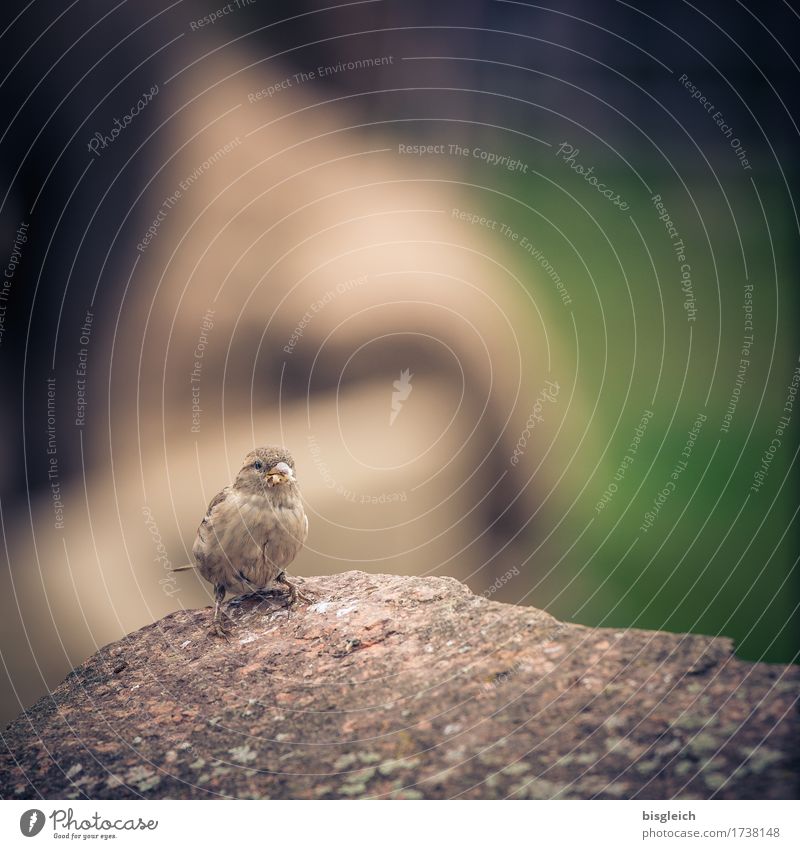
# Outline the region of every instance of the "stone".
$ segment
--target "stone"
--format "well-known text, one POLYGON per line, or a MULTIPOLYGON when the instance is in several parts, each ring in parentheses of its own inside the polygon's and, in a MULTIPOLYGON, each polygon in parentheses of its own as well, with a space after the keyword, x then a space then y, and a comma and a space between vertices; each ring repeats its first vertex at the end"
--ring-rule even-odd
POLYGON ((233 632, 230 641, 208 638, 209 609, 177 611, 97 652, 5 730, 0 745, 0 793, 5 798, 213 798, 635 798, 639 799, 798 798, 800 723, 797 710, 799 668, 740 661, 725 638, 635 630, 597 629, 559 622, 541 610, 489 601, 451 578, 379 575, 351 572, 302 580, 302 589, 315 603, 284 610, 279 599, 246 597, 226 606, 233 632))

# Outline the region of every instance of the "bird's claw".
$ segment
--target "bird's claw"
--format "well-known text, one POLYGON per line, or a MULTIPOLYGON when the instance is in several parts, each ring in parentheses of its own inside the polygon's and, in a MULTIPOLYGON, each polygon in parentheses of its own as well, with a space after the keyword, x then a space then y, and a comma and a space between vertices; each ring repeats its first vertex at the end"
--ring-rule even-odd
POLYGON ((224 626, 222 619, 226 619, 231 622, 231 618, 227 612, 223 610, 223 604, 226 592, 225 588, 223 584, 215 584, 215 601, 212 622, 208 635, 212 637, 216 637, 227 640, 229 639, 229 633, 224 626))
POLYGON ((288 599, 285 606, 288 610, 299 602, 309 604, 314 600, 306 594, 284 576, 281 576, 277 581, 285 588, 288 599))
POLYGON ((230 631, 226 630, 222 623, 218 620, 213 622, 208 632, 208 636, 219 638, 229 641, 230 639, 230 631))
POLYGON ((295 590, 294 595, 295 602, 299 601, 305 604, 309 604, 313 603, 314 599, 310 596, 295 587, 294 590, 295 590))

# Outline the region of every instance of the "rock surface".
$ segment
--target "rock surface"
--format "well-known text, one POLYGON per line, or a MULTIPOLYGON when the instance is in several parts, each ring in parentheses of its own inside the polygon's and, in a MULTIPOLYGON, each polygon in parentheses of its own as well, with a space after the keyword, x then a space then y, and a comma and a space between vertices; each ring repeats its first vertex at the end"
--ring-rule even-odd
POLYGON ((315 601, 286 612, 279 599, 246 598, 227 605, 235 629, 229 643, 206 638, 209 610, 177 612, 99 651, 2 733, 0 792, 4 798, 253 798, 389 797, 394 798, 797 798, 799 761, 798 668, 748 663, 735 659, 728 639, 643 631, 588 628, 559 622, 540 610, 497 603, 476 596, 454 579, 387 576, 352 572, 304 580, 303 588, 315 601))

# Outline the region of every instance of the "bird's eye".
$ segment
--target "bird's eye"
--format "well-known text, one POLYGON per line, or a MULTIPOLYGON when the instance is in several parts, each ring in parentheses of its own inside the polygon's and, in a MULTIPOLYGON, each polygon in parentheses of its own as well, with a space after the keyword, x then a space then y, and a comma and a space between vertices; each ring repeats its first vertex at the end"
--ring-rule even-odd
POLYGON ((258 459, 253 465, 256 470, 261 470, 263 466, 262 462, 258 459))

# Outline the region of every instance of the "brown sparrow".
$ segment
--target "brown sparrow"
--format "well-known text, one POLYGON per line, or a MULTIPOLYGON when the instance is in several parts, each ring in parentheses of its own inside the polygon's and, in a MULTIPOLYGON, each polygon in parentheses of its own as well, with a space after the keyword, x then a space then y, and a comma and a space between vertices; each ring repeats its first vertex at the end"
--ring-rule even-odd
POLYGON ((199 527, 192 551, 200 574, 214 586, 215 606, 210 634, 224 637, 228 634, 220 622, 221 606, 227 592, 240 594, 284 588, 288 593, 290 606, 298 600, 307 600, 286 577, 285 570, 295 558, 306 540, 308 525, 295 475, 295 463, 290 453, 282 447, 263 447, 250 451, 232 486, 227 486, 213 498, 199 527))

